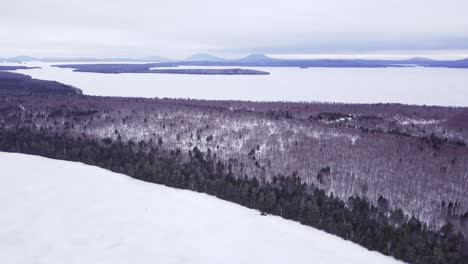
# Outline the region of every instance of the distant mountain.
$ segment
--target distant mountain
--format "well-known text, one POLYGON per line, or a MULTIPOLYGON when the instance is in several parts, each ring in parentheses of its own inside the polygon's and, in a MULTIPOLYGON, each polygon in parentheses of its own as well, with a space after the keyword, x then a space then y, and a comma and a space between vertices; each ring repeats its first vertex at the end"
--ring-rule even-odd
POLYGON ((15 56, 17 57, 8 58, 4 58, 0 59, 1 61, 12 62, 24 62, 37 60, 33 57, 27 56, 15 56))
POLYGON ((263 54, 251 54, 243 58, 237 60, 235 61, 246 62, 269 62, 275 60, 263 54))
POLYGON ((1 58, 0 61, 13 62, 29 62, 33 61, 48 62, 168 62, 172 60, 164 57, 158 56, 152 56, 141 58, 89 58, 91 57, 83 58, 55 58, 45 57, 43 58, 27 56, 16 56, 18 57, 6 58, 1 58))
MULTIPOLYGON (((146 69, 149 64, 152 67, 198 66, 254 67, 299 67, 303 68, 316 67, 351 67, 356 68, 395 67, 419 66, 428 67, 468 68, 468 59, 456 60, 434 60, 422 57, 414 57, 410 59, 396 60, 376 60, 354 59, 281 59, 271 58, 263 54, 251 54, 245 57, 238 59, 226 59, 205 53, 197 53, 183 60, 174 61, 164 57, 156 56, 152 56, 141 58, 38 58, 27 56, 22 56, 0 59, 0 61, 13 62, 19 63, 32 61, 53 62, 88 62, 92 64, 103 62, 113 62, 116 64, 130 64, 127 62, 133 62, 131 67, 142 67, 146 69), (140 61, 140 66, 136 65, 140 61)), ((112 65, 108 65, 105 67, 112 67, 112 65)))
POLYGON ((145 61, 158 62, 168 62, 173 60, 170 59, 165 57, 159 56, 150 56, 143 59, 147 60, 145 61))
POLYGON ((210 54, 204 53, 197 53, 199 54, 195 54, 185 59, 185 61, 201 61, 218 62, 225 61, 225 59, 210 54))

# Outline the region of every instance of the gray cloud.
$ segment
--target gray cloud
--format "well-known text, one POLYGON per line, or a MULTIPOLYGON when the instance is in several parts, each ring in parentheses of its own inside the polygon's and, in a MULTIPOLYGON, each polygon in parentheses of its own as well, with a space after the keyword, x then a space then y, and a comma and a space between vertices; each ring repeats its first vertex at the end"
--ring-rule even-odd
POLYGON ((389 0, 385 1, 365 0, 291 0, 287 1, 255 0, 222 1, 218 0, 175 0, 171 1, 149 0, 67 0, 16 0, 3 3, 0 12, 0 57, 27 54, 38 56, 133 56, 163 55, 182 57, 194 52, 215 52, 221 55, 254 52, 279 53, 302 53, 365 52, 403 50, 468 50, 468 19, 465 12, 468 8, 468 0, 411 0, 389 0))

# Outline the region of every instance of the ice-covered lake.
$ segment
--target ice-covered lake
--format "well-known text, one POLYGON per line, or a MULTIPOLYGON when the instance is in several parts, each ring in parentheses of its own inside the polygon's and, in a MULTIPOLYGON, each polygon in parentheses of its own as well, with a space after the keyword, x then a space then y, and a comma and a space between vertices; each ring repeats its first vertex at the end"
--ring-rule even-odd
POLYGON ((30 62, 26 66, 38 66, 43 68, 39 69, 17 71, 41 79, 54 80, 75 86, 82 89, 85 94, 109 96, 187 98, 202 99, 224 99, 267 101, 307 101, 361 103, 398 103, 426 105, 468 106, 468 69, 429 68, 417 67, 395 68, 309 68, 305 69, 295 68, 252 68, 270 72, 270 75, 261 75, 251 76, 243 75, 229 76, 162 74, 114 74, 82 73, 74 72, 70 69, 51 67, 52 63, 30 62))

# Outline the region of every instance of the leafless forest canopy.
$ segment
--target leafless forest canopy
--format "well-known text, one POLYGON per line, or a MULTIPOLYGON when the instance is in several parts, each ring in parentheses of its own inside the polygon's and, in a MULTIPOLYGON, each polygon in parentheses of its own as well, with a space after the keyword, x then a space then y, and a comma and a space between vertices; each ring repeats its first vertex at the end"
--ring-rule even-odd
POLYGON ((361 196, 376 204, 379 196, 386 197, 391 208, 401 208, 408 216, 413 215, 430 226, 438 228, 449 221, 466 234, 468 229, 468 197, 466 193, 468 187, 468 108, 458 108, 388 104, 363 105, 308 103, 177 100, 167 99, 139 99, 81 96, 26 96, 4 95, 0 97, 0 128, 4 130, 14 130, 24 126, 43 132, 64 134, 74 138, 91 138, 102 140, 152 144, 170 150, 180 149, 183 155, 188 159, 188 151, 196 147, 228 165, 238 177, 255 177, 261 181, 269 181, 275 176, 282 175, 286 176, 297 175, 306 183, 311 183, 331 194, 344 200, 351 196, 361 196))

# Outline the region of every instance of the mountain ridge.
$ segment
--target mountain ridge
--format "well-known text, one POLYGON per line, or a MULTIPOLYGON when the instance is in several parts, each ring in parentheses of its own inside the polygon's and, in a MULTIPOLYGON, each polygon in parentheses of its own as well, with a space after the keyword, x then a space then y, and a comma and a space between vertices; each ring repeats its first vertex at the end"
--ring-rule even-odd
POLYGON ((220 61, 226 61, 226 59, 216 56, 206 53, 196 53, 186 58, 185 61, 211 61, 215 62, 220 61))

